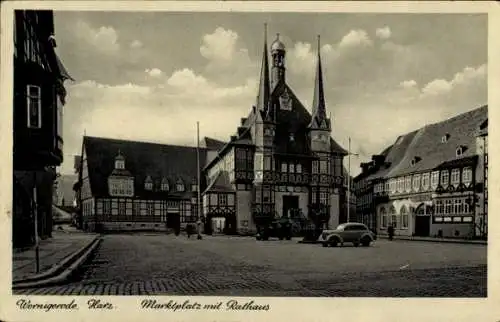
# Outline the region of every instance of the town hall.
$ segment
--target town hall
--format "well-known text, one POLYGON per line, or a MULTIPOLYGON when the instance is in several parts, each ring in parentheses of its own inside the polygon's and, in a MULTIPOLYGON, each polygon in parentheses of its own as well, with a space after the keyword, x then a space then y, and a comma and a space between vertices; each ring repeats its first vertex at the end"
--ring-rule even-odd
POLYGON ((212 221, 217 218, 222 218, 226 232, 243 233, 255 233, 259 224, 283 216, 288 217, 293 213, 302 213, 306 218, 321 217, 323 228, 335 228, 339 222, 346 221, 341 218, 343 199, 345 194, 343 158, 348 154, 332 137, 332 121, 327 115, 320 52, 320 40, 318 35, 318 50, 312 109, 310 114, 296 96, 286 80, 286 48, 278 34, 270 48, 271 61, 269 65, 267 40, 265 36, 258 92, 256 101, 247 117, 242 118, 235 135, 209 160, 203 170, 207 186, 202 193, 204 216, 207 224, 206 229, 210 230, 212 221))

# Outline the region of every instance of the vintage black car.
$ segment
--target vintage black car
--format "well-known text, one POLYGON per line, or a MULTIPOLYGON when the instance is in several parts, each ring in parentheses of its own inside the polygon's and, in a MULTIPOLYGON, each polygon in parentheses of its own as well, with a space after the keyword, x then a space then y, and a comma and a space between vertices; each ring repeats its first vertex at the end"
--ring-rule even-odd
POLYGON ((257 228, 256 240, 269 240, 270 237, 278 238, 280 240, 286 239, 287 240, 291 240, 292 236, 292 220, 286 217, 283 217, 272 221, 267 225, 258 225, 257 228))

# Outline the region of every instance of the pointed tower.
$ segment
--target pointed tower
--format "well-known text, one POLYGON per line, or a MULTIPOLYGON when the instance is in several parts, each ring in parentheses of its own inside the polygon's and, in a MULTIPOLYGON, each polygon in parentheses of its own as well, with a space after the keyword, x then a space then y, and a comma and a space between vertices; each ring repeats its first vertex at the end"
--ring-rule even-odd
POLYGON ((272 43, 271 48, 272 63, 271 82, 271 91, 273 91, 280 83, 285 81, 285 53, 286 55, 285 45, 281 41, 279 37, 279 33, 278 32, 276 40, 272 43))
POLYGON ((322 69, 320 51, 320 36, 318 36, 318 57, 315 81, 314 95, 312 109, 312 118, 309 126, 311 141, 311 150, 317 152, 329 152, 330 147, 331 125, 330 119, 327 118, 325 98, 324 97, 324 93, 322 69))
POLYGON ((255 133, 255 145, 256 147, 254 165, 255 175, 254 177, 256 182, 261 182, 264 178, 264 171, 269 171, 272 155, 272 148, 274 140, 275 126, 273 122, 271 103, 270 105, 271 94, 268 59, 267 34, 267 24, 265 24, 264 46, 260 78, 259 89, 256 106, 255 133))

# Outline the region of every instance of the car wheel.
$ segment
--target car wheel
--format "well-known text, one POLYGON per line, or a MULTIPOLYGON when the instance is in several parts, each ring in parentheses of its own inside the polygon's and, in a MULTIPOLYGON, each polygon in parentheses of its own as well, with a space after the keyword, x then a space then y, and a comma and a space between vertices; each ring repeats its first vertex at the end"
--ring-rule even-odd
POLYGON ((357 247, 359 246, 359 242, 353 242, 353 244, 356 248, 357 247))
POLYGON ((330 240, 330 245, 333 247, 337 247, 338 243, 338 240, 335 238, 334 238, 330 240))
POLYGON ((368 247, 370 245, 371 241, 369 238, 365 238, 362 240, 362 244, 364 247, 368 247))

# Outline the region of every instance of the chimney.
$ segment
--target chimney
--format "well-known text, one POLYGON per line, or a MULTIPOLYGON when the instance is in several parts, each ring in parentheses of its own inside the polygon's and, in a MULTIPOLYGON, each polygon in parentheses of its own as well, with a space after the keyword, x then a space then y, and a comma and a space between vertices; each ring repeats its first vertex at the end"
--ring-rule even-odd
POLYGON ((232 135, 230 138, 230 141, 234 141, 238 138, 237 137, 236 135, 232 135))
POLYGON ((239 126, 237 130, 238 136, 241 136, 246 129, 245 127, 239 126))
POLYGON ((366 173, 368 171, 370 164, 368 163, 363 162, 363 164, 362 162, 360 166, 362 169, 362 173, 366 173))
POLYGON ((241 118, 241 126, 243 126, 247 120, 247 118, 241 118))

